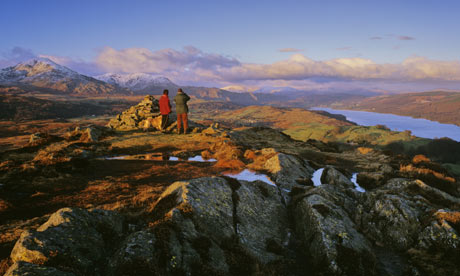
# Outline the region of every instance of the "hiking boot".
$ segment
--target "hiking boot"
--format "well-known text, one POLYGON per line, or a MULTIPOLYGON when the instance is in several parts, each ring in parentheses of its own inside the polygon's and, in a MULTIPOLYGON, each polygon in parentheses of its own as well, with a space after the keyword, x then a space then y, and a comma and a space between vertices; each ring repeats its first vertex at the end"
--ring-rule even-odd
POLYGON ((180 129, 178 129, 177 132, 177 134, 181 134, 180 129))

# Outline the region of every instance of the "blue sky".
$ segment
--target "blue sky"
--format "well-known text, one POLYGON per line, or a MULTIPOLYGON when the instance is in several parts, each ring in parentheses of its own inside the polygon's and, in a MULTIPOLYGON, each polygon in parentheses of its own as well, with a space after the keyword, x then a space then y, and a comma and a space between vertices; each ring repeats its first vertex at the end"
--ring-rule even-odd
MULTIPOLYGON (((1 2, 0 31, 0 65, 9 65, 23 57, 16 50, 20 49, 25 53, 23 58, 33 55, 44 55, 54 57, 66 65, 89 74, 110 71, 129 72, 137 69, 134 64, 128 68, 113 65, 114 56, 107 57, 105 50, 147 49, 153 54, 152 59, 158 61, 157 51, 171 49, 182 54, 233 59, 243 64, 256 64, 262 66, 258 70, 271 70, 263 66, 291 60, 293 55, 300 55, 317 62, 339 59, 357 58, 371 61, 379 65, 390 64, 398 65, 415 56, 435 62, 458 62, 460 45, 458 12, 460 8, 460 1, 427 0, 407 1, 352 1, 286 1, 215 1, 97 1, 5 0, 1 2), (199 50, 198 54, 188 52, 183 49, 190 46, 199 50)), ((215 85, 232 84, 258 85, 262 78, 269 85, 280 85, 275 83, 279 77, 288 82, 304 80, 325 75, 309 70, 310 74, 284 77, 279 74, 236 80, 227 73, 212 77, 204 78, 208 73, 195 76, 186 76, 186 82, 208 82, 215 85)), ((169 66, 158 67, 152 64, 152 68, 138 67, 146 72, 166 75, 177 80, 183 72, 173 72, 169 66)), ((332 78, 347 79, 356 78, 341 73, 333 73, 332 78)), ((448 63, 449 74, 456 74, 456 64, 448 63)), ((420 76, 411 73, 414 79, 420 80, 420 76)), ((128 58, 125 53, 122 58, 124 64, 128 58)), ((193 68, 183 63, 172 64, 193 68)), ((111 52, 120 59, 120 52, 111 52)), ((389 79, 388 73, 383 79, 389 79)), ((248 72, 246 68, 241 73, 248 72)))

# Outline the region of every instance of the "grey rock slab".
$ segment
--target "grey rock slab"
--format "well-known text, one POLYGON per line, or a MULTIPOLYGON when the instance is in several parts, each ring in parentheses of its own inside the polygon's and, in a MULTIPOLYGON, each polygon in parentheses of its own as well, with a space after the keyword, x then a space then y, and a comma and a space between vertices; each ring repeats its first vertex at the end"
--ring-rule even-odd
POLYGON ((331 166, 326 166, 323 171, 323 172, 321 176, 321 183, 326 184, 337 185, 345 188, 349 188, 353 189, 354 188, 354 184, 348 178, 335 168, 331 166))
POLYGON ((155 274, 155 269, 157 266, 157 258, 158 250, 155 250, 156 237, 153 233, 146 231, 140 231, 133 233, 126 238, 110 261, 110 266, 111 272, 115 275, 123 275, 130 274, 128 275, 147 273, 155 274))
POLYGON ((228 238, 235 234, 233 223, 233 213, 232 190, 227 182, 224 178, 216 177, 206 177, 185 181, 181 181, 171 184, 161 195, 153 212, 167 211, 172 221, 181 222, 185 220, 190 219, 188 223, 192 223, 199 233, 217 240, 228 238), (191 216, 183 216, 189 214, 191 216))
POLYGON ((39 266, 39 265, 21 261, 13 264, 3 276, 75 276, 75 274, 69 272, 65 272, 52 267, 39 266))
POLYGON ((312 261, 317 270, 334 275, 373 275, 375 272, 375 257, 371 249, 371 245, 363 235, 356 230, 356 226, 348 216, 344 210, 330 201, 318 194, 312 194, 305 197, 296 204, 294 211, 294 217, 297 236, 302 241, 305 253, 312 257, 312 261))
POLYGON ((299 179, 310 179, 314 173, 314 169, 309 166, 308 161, 295 156, 282 153, 279 153, 274 156, 266 161, 264 165, 264 169, 270 172, 272 176, 272 178, 281 188, 290 190, 296 186, 302 186, 296 181, 299 179))
POLYGON ((280 255, 267 251, 267 245, 274 242, 279 248, 286 247, 289 241, 290 233, 288 215, 287 209, 283 203, 283 200, 277 187, 269 185, 260 181, 249 182, 245 181, 240 181, 241 185, 236 192, 238 196, 238 202, 236 208, 236 213, 238 218, 237 231, 240 242, 246 248, 263 263, 267 263, 275 260, 280 259, 280 255))
POLYGON ((121 236, 123 228, 123 217, 114 212, 102 210, 98 210, 88 211, 83 209, 73 208, 63 208, 54 213, 45 224, 41 225, 36 231, 24 231, 15 245, 11 253, 11 259, 15 262, 23 261, 32 263, 41 264, 53 263, 68 267, 89 275, 97 273, 100 266, 106 256, 106 249, 111 246, 110 242, 116 240, 121 236))

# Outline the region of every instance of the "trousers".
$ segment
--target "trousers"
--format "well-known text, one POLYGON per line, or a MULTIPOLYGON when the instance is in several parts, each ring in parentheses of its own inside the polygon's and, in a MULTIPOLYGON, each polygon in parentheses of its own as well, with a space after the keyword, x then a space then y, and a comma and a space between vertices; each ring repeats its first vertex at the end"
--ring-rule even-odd
POLYGON ((169 115, 161 115, 162 117, 161 126, 161 130, 165 130, 166 126, 167 126, 168 120, 169 115))
POLYGON ((188 128, 188 117, 187 113, 183 113, 181 114, 177 114, 177 126, 178 132, 180 132, 181 126, 181 122, 182 120, 184 130, 184 134, 187 130, 188 128))

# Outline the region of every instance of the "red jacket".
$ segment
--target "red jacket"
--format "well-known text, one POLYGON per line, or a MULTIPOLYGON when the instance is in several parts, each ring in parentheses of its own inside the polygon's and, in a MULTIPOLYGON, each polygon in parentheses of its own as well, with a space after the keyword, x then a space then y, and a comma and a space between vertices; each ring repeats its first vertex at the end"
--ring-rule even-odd
POLYGON ((171 107, 170 103, 169 98, 168 96, 163 94, 159 101, 160 113, 163 115, 169 115, 167 114, 171 113, 171 107))

